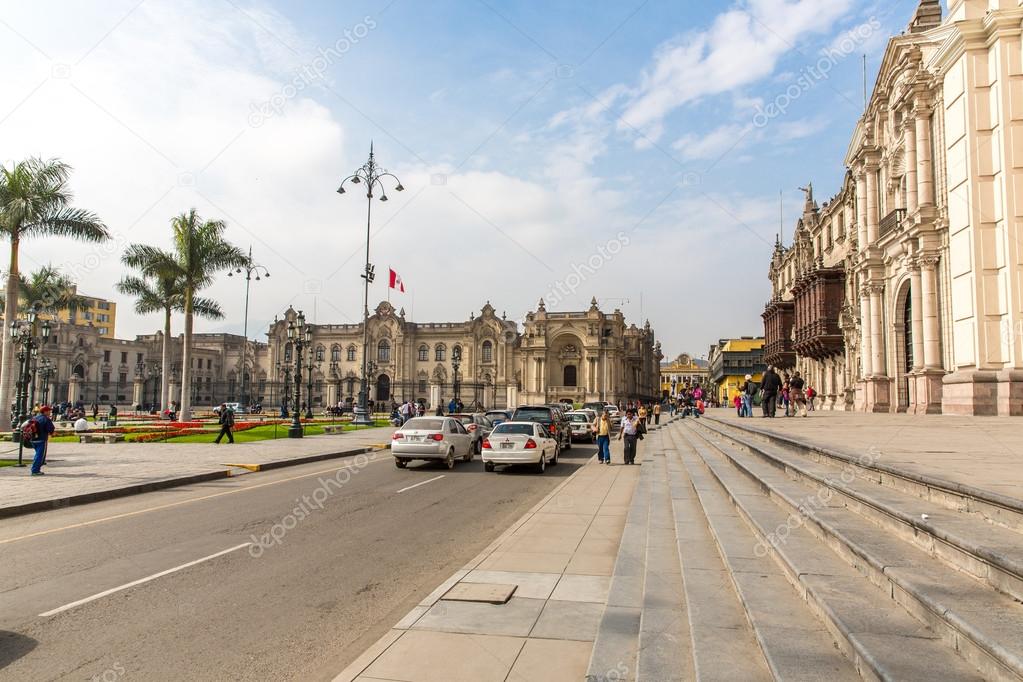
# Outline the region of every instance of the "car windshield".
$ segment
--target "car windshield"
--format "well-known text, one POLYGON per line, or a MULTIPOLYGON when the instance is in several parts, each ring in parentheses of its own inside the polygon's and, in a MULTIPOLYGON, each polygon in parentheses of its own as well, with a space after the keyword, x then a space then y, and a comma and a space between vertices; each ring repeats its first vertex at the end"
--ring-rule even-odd
POLYGON ((587 415, 583 414, 569 414, 568 417, 570 421, 588 423, 589 419, 587 415))
POLYGON ((467 425, 473 423, 473 417, 470 415, 452 415, 457 419, 463 424, 467 425))
POLYGON ((544 421, 551 421, 551 410, 548 408, 523 408, 516 410, 514 417, 517 420, 544 421))
POLYGON ((414 430, 437 431, 442 431, 443 419, 414 418, 408 421, 402 428, 402 430, 414 430))
POLYGON ((529 424, 513 424, 506 423, 496 426, 492 435, 524 435, 533 436, 533 426, 529 424))

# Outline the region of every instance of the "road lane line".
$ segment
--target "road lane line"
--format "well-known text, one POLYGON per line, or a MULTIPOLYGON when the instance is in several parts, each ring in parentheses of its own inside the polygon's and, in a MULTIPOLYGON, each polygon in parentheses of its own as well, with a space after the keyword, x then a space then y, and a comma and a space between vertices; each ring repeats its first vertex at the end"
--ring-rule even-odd
POLYGON ((101 598, 179 571, 244 548, 250 546, 252 542, 247 542, 236 546, 149 576, 125 584, 96 594, 49 611, 39 614, 39 617, 49 617, 101 598))
MULTIPOLYGON (((226 495, 234 494, 289 482, 345 469, 359 469, 356 465, 349 464, 339 467, 334 467, 310 473, 273 481, 257 484, 242 488, 210 494, 205 496, 159 505, 152 507, 93 520, 72 524, 62 527, 40 531, 12 538, 0 540, 0 545, 6 544, 63 531, 70 530, 156 511, 215 498, 226 495)), ((366 464, 381 462, 390 462, 392 458, 375 459, 371 457, 366 464)), ((167 490, 174 491, 173 487, 167 490)))
POLYGON ((418 487, 440 479, 445 477, 445 475, 439 475, 437 477, 423 481, 407 487, 401 489, 396 492, 401 493, 418 487))

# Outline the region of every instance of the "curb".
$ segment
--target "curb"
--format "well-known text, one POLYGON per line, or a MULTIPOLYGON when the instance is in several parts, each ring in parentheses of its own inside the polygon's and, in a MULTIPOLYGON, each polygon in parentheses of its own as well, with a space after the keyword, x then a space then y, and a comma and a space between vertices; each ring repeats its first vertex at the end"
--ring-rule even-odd
MULTIPOLYGON (((7 518, 37 512, 64 508, 176 487, 233 477, 230 469, 223 470, 153 481, 112 489, 80 494, 4 507, 0 507, 0 518, 7 518)), ((254 472, 270 470, 363 454, 381 449, 376 447, 363 447, 345 451, 307 456, 293 459, 272 461, 262 464, 222 464, 221 466, 244 468, 254 472)))

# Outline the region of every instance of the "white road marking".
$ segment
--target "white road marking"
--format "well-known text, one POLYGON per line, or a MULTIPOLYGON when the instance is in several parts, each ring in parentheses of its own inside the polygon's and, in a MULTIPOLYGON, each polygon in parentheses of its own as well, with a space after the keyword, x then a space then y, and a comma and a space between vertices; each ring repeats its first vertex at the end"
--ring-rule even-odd
POLYGON ((419 483, 403 488, 397 491, 397 493, 401 493, 418 487, 440 479, 445 477, 445 475, 439 475, 437 477, 423 481, 419 483))
POLYGON ((99 593, 40 614, 39 617, 49 617, 101 598, 173 573, 238 550, 250 546, 252 542, 247 542, 236 546, 155 574, 125 584, 99 593))

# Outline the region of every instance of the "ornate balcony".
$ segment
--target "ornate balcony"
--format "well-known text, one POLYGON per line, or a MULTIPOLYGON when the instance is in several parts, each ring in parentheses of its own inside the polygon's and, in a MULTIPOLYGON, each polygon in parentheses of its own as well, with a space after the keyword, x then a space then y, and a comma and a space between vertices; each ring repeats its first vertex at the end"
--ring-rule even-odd
POLYGON ((791 300, 782 300, 776 297, 766 305, 762 316, 765 328, 764 362, 775 367, 786 369, 795 367, 796 353, 792 343, 792 330, 794 323, 795 302, 791 300))
POLYGON ((879 229, 879 238, 884 236, 893 231, 898 230, 905 221, 907 213, 905 209, 896 209, 883 218, 880 222, 879 229))
POLYGON ((845 273, 843 267, 819 268, 799 278, 792 291, 795 299, 794 349, 799 355, 821 360, 844 352, 844 336, 840 326, 841 314, 845 299, 845 273))

